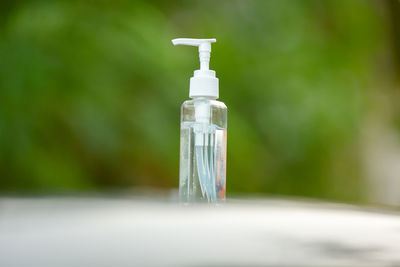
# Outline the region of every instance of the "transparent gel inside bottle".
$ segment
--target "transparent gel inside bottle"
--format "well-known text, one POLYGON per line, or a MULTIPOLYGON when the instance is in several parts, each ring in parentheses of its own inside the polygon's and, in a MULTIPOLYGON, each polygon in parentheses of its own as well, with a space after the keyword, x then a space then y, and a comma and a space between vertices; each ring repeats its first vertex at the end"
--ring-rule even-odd
POLYGON ((180 180, 179 193, 180 201, 184 203, 197 202, 219 203, 225 201, 226 187, 226 156, 227 126, 227 109, 224 103, 215 100, 211 98, 201 97, 197 97, 192 100, 185 101, 182 106, 181 115, 181 136, 180 159, 180 180))

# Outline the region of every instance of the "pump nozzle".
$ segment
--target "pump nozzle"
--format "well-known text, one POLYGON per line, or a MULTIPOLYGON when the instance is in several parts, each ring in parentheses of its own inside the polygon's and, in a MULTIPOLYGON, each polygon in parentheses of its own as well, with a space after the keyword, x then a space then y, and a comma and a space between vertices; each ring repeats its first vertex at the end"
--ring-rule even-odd
POLYGON ((193 76, 190 81, 190 97, 201 96, 206 96, 218 98, 218 80, 215 76, 215 71, 209 70, 209 66, 211 49, 211 43, 215 43, 217 39, 202 39, 182 38, 178 38, 172 40, 173 45, 180 45, 197 46, 199 51, 200 66, 200 70, 196 70, 193 76))
POLYGON ((195 46, 199 47, 200 68, 200 70, 209 70, 209 65, 211 49, 211 43, 215 43, 217 39, 202 39, 182 38, 176 38, 178 39, 173 39, 172 42, 175 45, 182 45, 195 46))

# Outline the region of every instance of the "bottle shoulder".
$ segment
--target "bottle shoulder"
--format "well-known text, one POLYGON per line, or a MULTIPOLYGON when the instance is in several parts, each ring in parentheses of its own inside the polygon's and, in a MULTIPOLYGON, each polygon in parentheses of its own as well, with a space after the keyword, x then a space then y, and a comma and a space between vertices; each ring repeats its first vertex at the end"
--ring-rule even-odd
POLYGON ((212 99, 191 99, 183 102, 182 107, 183 108, 190 108, 195 106, 199 104, 200 103, 209 105, 209 106, 214 108, 223 109, 227 110, 227 107, 224 102, 212 99))
POLYGON ((222 128, 227 129, 227 107, 223 102, 212 99, 206 98, 195 98, 197 99, 188 100, 183 103, 181 109, 181 121, 186 123, 191 122, 210 123, 222 128))

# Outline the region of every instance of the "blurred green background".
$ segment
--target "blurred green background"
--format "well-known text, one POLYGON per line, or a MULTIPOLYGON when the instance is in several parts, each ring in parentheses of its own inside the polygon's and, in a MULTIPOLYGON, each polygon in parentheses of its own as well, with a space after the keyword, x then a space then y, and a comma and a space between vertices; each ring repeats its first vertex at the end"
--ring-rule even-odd
POLYGON ((228 132, 227 188, 228 194, 256 194, 298 196, 357 203, 377 203, 398 205, 400 201, 400 126, 399 90, 400 12, 399 2, 394 0, 357 0, 181 1, 24 1, 0 1, 0 190, 2 194, 26 193, 91 192, 135 188, 156 188, 167 190, 178 187, 180 105, 188 96, 189 79, 198 67, 198 56, 195 48, 173 47, 170 40, 177 37, 216 38, 210 65, 220 79, 220 99, 229 107, 228 132))

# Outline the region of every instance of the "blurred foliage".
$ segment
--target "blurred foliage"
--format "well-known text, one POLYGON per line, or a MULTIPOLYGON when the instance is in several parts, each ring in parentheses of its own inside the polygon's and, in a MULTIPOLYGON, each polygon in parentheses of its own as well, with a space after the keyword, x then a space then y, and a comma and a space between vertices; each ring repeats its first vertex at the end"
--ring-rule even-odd
POLYGON ((199 62, 194 48, 172 47, 170 40, 177 37, 217 38, 210 65, 220 79, 220 96, 229 108, 227 186, 229 192, 253 192, 305 196, 347 201, 361 201, 363 196, 363 184, 359 137, 369 97, 379 80, 375 63, 389 45, 388 22, 385 15, 383 2, 362 0, 296 1, 129 1, 9 1, 1 4, 0 41, 0 188, 3 192, 28 191, 92 190, 141 186, 172 188, 178 185, 180 104, 188 97, 189 78, 199 62))

